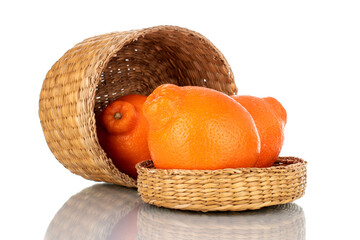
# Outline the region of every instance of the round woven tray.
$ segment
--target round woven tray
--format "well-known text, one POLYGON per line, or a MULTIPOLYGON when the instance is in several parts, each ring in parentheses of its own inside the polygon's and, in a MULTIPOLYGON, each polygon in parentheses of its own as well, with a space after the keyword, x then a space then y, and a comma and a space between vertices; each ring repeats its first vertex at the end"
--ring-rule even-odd
POLYGON ((255 211, 220 213, 208 213, 181 211, 155 207, 150 205, 144 204, 140 206, 138 216, 138 232, 137 239, 150 239, 154 240, 173 239, 181 240, 196 239, 216 240, 220 239, 225 240, 248 239, 278 239, 294 239, 301 240, 305 239, 305 217, 302 208, 292 202, 288 204, 280 205, 265 208, 255 211))
POLYGON ((158 206, 175 209, 202 211, 238 211, 254 209, 258 209, 267 206, 288 203, 300 198, 304 193, 306 185, 306 162, 300 158, 290 157, 279 157, 277 161, 272 167, 266 168, 246 168, 232 169, 210 170, 201 170, 155 169, 151 160, 142 162, 137 165, 138 177, 138 191, 144 202, 158 206))
POLYGON ((103 109, 113 100, 123 95, 134 94, 148 95, 158 86, 164 83, 171 83, 179 85, 195 85, 209 87, 223 92, 227 94, 236 94, 237 90, 232 72, 229 65, 222 54, 212 43, 199 33, 183 28, 171 26, 160 26, 151 28, 106 34, 89 38, 77 44, 63 55, 52 67, 45 78, 40 95, 39 112, 42 127, 48 146, 58 160, 68 169, 72 172, 88 179, 113 183, 130 187, 136 187, 136 181, 116 168, 100 146, 97 138, 95 122, 95 114, 103 109))

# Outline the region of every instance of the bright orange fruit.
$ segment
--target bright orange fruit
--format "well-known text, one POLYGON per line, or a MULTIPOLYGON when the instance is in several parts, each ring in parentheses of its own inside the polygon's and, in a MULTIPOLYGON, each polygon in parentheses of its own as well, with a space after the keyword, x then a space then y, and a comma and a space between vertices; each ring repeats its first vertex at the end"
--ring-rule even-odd
POLYGON ((155 89, 153 93, 149 96, 143 107, 144 114, 149 123, 148 143, 152 159, 156 168, 169 169, 207 169, 211 170, 215 169, 249 167, 254 167, 259 155, 260 149, 260 145, 259 136, 252 118, 250 114, 239 104, 227 95, 212 89, 192 86, 180 87, 170 84, 164 84, 155 89))
POLYGON ((139 162, 150 159, 150 155, 147 142, 148 124, 142 112, 142 108, 147 96, 137 95, 129 95, 118 98, 105 108, 105 110, 97 115, 97 132, 100 145, 106 153, 109 158, 111 158, 114 164, 121 172, 125 173, 134 178, 138 177, 137 176, 135 165, 139 162))
POLYGON ((261 98, 250 96, 243 96, 235 95, 230 97, 234 99, 244 107, 251 115, 255 122, 258 131, 260 136, 261 148, 259 159, 255 166, 258 167, 269 167, 273 165, 277 158, 281 150, 283 144, 284 138, 284 127, 286 123, 287 119, 286 111, 281 104, 275 98, 269 97, 265 98, 261 98))

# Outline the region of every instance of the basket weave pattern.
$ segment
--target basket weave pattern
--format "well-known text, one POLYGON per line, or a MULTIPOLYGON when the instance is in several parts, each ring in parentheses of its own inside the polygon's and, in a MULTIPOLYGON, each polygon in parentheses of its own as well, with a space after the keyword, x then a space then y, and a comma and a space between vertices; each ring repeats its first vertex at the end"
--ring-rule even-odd
POLYGON ((87 179, 108 182, 131 187, 136 187, 136 181, 118 170, 99 145, 96 133, 95 114, 103 109, 113 100, 123 95, 134 94, 148 95, 158 86, 164 83, 173 83, 181 86, 186 85, 195 85, 209 87, 230 94, 235 94, 237 90, 231 69, 221 52, 208 40, 198 33, 182 28, 171 26, 160 26, 145 29, 111 33, 89 38, 77 44, 60 58, 46 75, 40 95, 39 108, 39 114, 44 134, 49 147, 57 159, 70 171, 87 179))
POLYGON ((267 168, 246 168, 234 169, 208 170, 199 170, 155 169, 151 161, 145 161, 137 165, 138 175, 138 190, 141 197, 145 202, 158 206, 176 209, 203 211, 239 211, 253 209, 258 209, 267 206, 288 203, 300 198, 304 193, 306 185, 306 162, 302 159, 291 157, 280 157, 273 167, 267 168))

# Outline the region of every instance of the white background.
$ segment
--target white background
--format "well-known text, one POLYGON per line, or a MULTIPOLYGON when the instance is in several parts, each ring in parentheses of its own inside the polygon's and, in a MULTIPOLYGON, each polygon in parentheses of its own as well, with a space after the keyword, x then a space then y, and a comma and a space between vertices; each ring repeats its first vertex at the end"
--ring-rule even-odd
POLYGON ((38 115, 38 100, 43 80, 48 70, 71 47, 85 38, 104 33, 161 25, 176 25, 200 32, 214 43, 224 54, 232 68, 240 94, 254 95, 259 97, 272 96, 278 99, 287 110, 288 118, 285 135, 285 142, 281 155, 301 157, 308 161, 308 184, 305 196, 295 202, 305 211, 307 239, 358 239, 359 191, 360 99, 359 95, 360 65, 360 6, 358 1, 216 1, 137 1, 1 1, 0 8, 1 37, 0 42, 1 93, 0 144, 1 173, 0 212, 1 224, 0 239, 42 239, 51 220, 68 198, 94 183, 72 174, 57 161, 48 148, 42 132, 38 115))

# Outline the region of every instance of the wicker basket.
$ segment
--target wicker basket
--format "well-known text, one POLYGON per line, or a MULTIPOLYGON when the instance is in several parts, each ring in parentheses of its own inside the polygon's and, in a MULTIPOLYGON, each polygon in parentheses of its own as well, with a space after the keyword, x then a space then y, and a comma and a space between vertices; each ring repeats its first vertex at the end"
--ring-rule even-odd
POLYGON ((232 169, 210 170, 201 170, 155 169, 151 161, 145 161, 137 165, 138 174, 138 190, 143 201, 158 206, 175 209, 202 211, 238 211, 258 209, 267 206, 288 203, 300 198, 304 194, 306 183, 306 162, 300 158, 288 157, 280 157, 276 163, 270 168, 246 168, 232 169))
POLYGON ((161 26, 145 29, 122 32, 116 32, 89 38, 78 44, 64 54, 53 66, 46 76, 41 90, 39 106, 39 114, 44 134, 49 147, 57 159, 70 171, 87 179, 107 182, 130 187, 136 187, 136 181, 132 178, 118 170, 104 152, 100 146, 97 138, 95 126, 95 113, 103 109, 113 100, 123 95, 132 94, 139 94, 148 95, 158 86, 164 83, 171 83, 179 85, 195 85, 209 87, 230 94, 235 94, 237 90, 230 67, 221 52, 208 40, 198 33, 183 28, 171 26, 161 26))
POLYGON ((304 240, 306 235, 305 232, 305 217, 302 208, 292 203, 264 208, 260 210, 254 211, 223 213, 208 213, 180 211, 156 207, 144 204, 140 206, 138 216, 138 232, 136 240, 146 239, 158 240, 169 239, 185 240, 192 239, 221 240, 251 239, 255 240, 272 239, 280 240, 291 239, 304 240))

